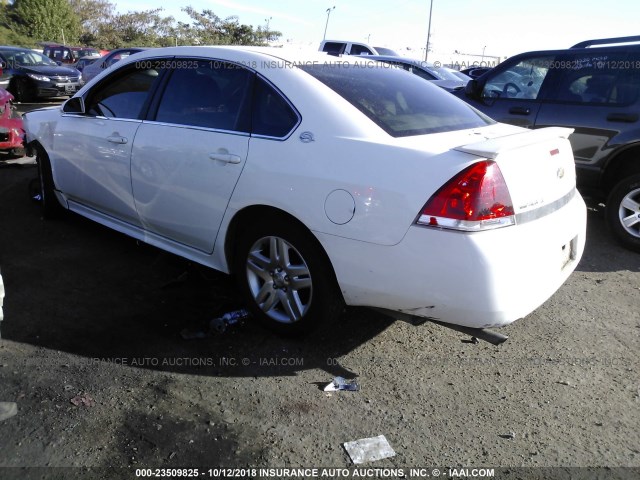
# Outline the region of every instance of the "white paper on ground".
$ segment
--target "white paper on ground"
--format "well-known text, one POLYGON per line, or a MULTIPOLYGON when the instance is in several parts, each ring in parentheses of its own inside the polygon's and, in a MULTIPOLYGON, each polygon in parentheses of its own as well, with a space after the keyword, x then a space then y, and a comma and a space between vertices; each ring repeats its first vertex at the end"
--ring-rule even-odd
POLYGON ((395 456, 396 454, 388 442, 384 435, 379 435, 378 437, 366 438, 344 443, 343 445, 354 464, 359 464, 395 456))

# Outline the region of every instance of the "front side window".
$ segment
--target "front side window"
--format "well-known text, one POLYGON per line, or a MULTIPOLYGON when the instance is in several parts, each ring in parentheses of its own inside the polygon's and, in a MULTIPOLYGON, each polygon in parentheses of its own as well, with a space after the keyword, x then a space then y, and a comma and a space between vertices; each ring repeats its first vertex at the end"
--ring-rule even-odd
POLYGON ((149 94, 160 75, 160 71, 154 68, 136 68, 133 64, 131 67, 111 75, 90 92, 85 102, 87 114, 112 118, 138 119, 149 94))
POLYGON ((243 67, 226 62, 211 60, 201 60, 177 59, 168 63, 175 66, 160 102, 155 120, 160 122, 231 131, 249 132, 249 119, 247 113, 251 83, 254 75, 243 67))
POLYGON ((505 98, 513 98, 529 100, 534 100, 538 99, 542 85, 550 69, 554 68, 555 64, 555 60, 553 56, 540 56, 527 58, 497 73, 486 81, 482 93, 482 97, 486 99, 505 98))
POLYGON ((492 120, 476 111, 467 104, 445 91, 399 69, 391 68, 371 68, 370 64, 326 64, 299 67, 325 84, 344 98, 390 135, 396 137, 418 135, 480 127, 492 124, 492 120))

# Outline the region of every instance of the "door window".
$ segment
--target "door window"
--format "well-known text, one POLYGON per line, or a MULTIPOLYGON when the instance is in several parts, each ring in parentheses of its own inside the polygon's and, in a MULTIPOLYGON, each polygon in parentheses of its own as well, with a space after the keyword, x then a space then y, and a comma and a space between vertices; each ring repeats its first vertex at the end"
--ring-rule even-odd
POLYGON ((636 64, 624 53, 595 53, 559 57, 559 63, 565 67, 560 70, 556 88, 549 92, 548 101, 571 102, 586 104, 608 104, 623 105, 635 102, 640 88, 640 77, 638 70, 629 67, 636 64))
POLYGON ((155 83, 159 79, 160 71, 154 68, 137 68, 133 67, 109 77, 90 93, 85 103, 87 112, 91 115, 101 116, 112 118, 139 119, 146 101, 155 83))
POLYGON ((248 98, 254 73, 238 65, 219 61, 189 60, 185 59, 172 61, 176 66, 166 87, 155 118, 159 122, 208 128, 221 130, 249 132, 248 98))
POLYGON ((524 59, 497 73, 488 80, 483 88, 482 95, 483 99, 512 98, 534 100, 538 99, 542 85, 549 71, 554 65, 554 57, 550 56, 545 56, 541 57, 532 57, 524 59))
POLYGON ((353 44, 351 45, 350 54, 353 55, 372 55, 373 53, 370 49, 363 45, 357 44, 353 44))

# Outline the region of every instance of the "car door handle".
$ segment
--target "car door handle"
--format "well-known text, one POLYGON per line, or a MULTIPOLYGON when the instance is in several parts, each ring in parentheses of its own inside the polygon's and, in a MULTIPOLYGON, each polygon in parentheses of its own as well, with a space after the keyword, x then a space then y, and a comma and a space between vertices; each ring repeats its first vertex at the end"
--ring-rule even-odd
POLYGON ((637 121, 639 117, 638 114, 612 113, 607 116, 608 121, 616 122, 633 123, 637 121))
POLYGON ((124 137, 116 135, 112 135, 112 136, 107 137, 107 140, 112 143, 117 144, 126 144, 128 141, 128 139, 124 137))
POLYGON ((513 107, 509 109, 509 113, 517 115, 529 115, 531 112, 530 108, 522 107, 513 107))
POLYGON ((225 163, 238 164, 241 162, 241 157, 233 154, 223 153, 212 153, 208 155, 211 160, 221 161, 225 163))

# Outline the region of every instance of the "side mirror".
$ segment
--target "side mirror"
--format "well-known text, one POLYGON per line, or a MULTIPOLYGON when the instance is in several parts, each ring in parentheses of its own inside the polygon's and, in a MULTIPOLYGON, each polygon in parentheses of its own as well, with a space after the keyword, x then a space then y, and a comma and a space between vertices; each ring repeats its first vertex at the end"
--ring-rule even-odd
POLYGON ((468 97, 476 99, 479 98, 481 89, 476 79, 470 79, 466 85, 465 89, 465 93, 468 97))
POLYGON ((72 97, 71 99, 67 100, 64 104, 62 109, 64 113, 81 114, 85 114, 85 110, 84 99, 81 97, 72 97))

